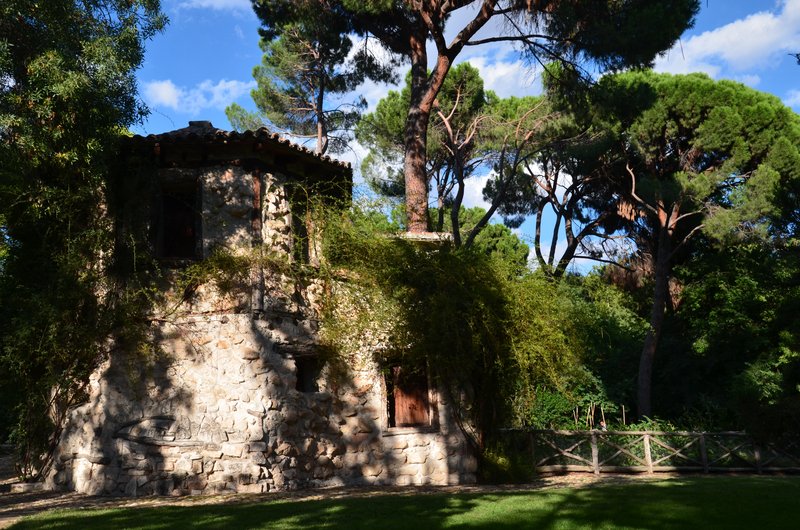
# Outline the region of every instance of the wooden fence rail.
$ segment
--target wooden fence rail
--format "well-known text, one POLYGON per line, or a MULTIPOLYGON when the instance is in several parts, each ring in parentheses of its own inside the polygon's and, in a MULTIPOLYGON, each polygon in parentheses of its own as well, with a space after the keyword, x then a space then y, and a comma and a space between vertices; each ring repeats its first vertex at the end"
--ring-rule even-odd
POLYGON ((529 454, 535 471, 543 473, 554 472, 638 472, 651 473, 685 471, 705 472, 800 472, 800 443, 795 440, 782 443, 758 444, 745 432, 624 431, 518 430, 510 429, 503 432, 508 447, 517 454, 529 454))

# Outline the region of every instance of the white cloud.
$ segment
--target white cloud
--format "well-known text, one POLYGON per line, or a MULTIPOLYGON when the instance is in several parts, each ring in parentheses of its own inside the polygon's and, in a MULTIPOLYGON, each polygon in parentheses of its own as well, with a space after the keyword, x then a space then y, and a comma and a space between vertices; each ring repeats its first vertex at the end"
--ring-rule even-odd
POLYGON ((761 11, 678 43, 667 54, 656 61, 656 70, 674 73, 684 73, 698 71, 705 72, 715 78, 723 67, 728 70, 741 72, 750 69, 771 66, 784 59, 786 52, 794 50, 800 45, 800 0, 785 0, 780 3, 781 12, 761 11))
POLYGON ((786 96, 783 100, 786 105, 792 107, 796 108, 800 108, 800 90, 790 90, 786 96))
MULTIPOLYGON (((359 95, 363 96, 367 103, 367 108, 365 112, 373 112, 380 100, 387 96, 389 90, 401 91, 401 85, 391 85, 375 82, 367 79, 363 84, 358 87, 355 92, 359 95)), ((400 79, 404 82, 406 70, 408 69, 404 68, 400 79)), ((341 98, 344 101, 353 101, 346 96, 341 98)))
POLYGON ((484 81, 484 87, 495 92, 500 98, 512 96, 534 95, 542 93, 541 80, 529 66, 521 59, 506 60, 502 57, 482 55, 469 58, 462 62, 467 62, 479 70, 481 76, 484 81))
POLYGON ((477 206, 487 210, 491 207, 490 203, 484 200, 483 195, 483 190, 487 183, 491 175, 491 173, 483 176, 475 176, 465 180, 465 186, 464 197, 462 203, 465 208, 469 208, 477 206))
POLYGON ((145 83, 143 92, 145 100, 151 105, 171 108, 176 111, 194 115, 205 109, 213 108, 221 110, 257 85, 254 81, 247 82, 235 80, 227 80, 223 79, 215 83, 210 80, 206 80, 189 89, 175 85, 171 80, 158 80, 145 83))
POLYGON ((683 49, 679 49, 674 47, 656 60, 654 66, 655 71, 676 74, 686 74, 694 72, 698 72, 705 73, 714 78, 718 77, 722 71, 722 67, 706 61, 691 59, 685 54, 683 49))
POLYGON ((243 41, 247 39, 244 32, 241 27, 238 24, 234 26, 234 32, 238 39, 243 41))
POLYGON ((178 4, 178 8, 214 9, 215 10, 248 11, 251 9, 251 4, 250 0, 186 0, 178 4))
POLYGON ((147 102, 154 106, 162 106, 177 109, 181 98, 181 90, 170 80, 147 82, 144 87, 144 96, 147 102))

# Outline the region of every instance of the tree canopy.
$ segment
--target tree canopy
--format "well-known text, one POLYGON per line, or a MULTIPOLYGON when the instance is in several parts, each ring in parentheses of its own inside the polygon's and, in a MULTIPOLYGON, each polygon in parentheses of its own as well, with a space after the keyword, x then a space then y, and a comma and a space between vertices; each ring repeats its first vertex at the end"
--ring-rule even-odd
POLYGON ((777 98, 731 81, 715 81, 702 74, 678 76, 648 72, 636 72, 605 77, 596 91, 597 108, 608 129, 617 135, 617 160, 608 168, 609 176, 621 184, 621 198, 634 212, 636 241, 640 252, 646 255, 654 277, 654 288, 650 313, 650 330, 645 340, 640 362, 638 403, 641 416, 653 413, 650 398, 653 363, 667 305, 671 299, 669 285, 673 267, 688 251, 687 246, 700 232, 722 244, 767 236, 778 218, 775 200, 782 190, 796 189, 799 171, 800 119, 777 98))
POLYGON ((465 47, 502 41, 517 42, 532 63, 564 63, 566 71, 580 74, 588 64, 601 69, 613 69, 650 64, 656 54, 668 48, 692 22, 698 7, 697 0, 644 1, 640 0, 591 2, 553 1, 537 2, 509 0, 410 2, 399 0, 343 0, 333 3, 347 11, 356 34, 375 36, 389 51, 411 62, 410 104, 404 127, 404 172, 407 210, 410 231, 426 231, 428 185, 426 169, 426 155, 428 124, 438 94, 455 60, 465 47), (476 34, 492 19, 505 22, 502 32, 495 32, 484 38, 476 38, 476 34), (475 10, 457 28, 447 24, 454 12, 468 8, 475 10), (434 43, 437 57, 430 63, 426 45, 429 40, 434 43), (448 41, 445 35, 446 31, 456 35, 448 41))
POLYGON ((166 24, 158 0, 55 0, 44 2, 9 0, 0 5, 0 212, 4 254, 0 284, 0 392, 7 407, 16 408, 18 419, 14 433, 24 450, 21 473, 30 475, 44 471, 39 459, 57 439, 58 418, 77 399, 88 374, 98 362, 102 345, 97 336, 113 327, 112 300, 102 300, 101 293, 109 293, 104 268, 112 263, 113 235, 105 206, 107 170, 115 157, 120 135, 147 112, 137 95, 134 73, 143 61, 144 43, 166 24))
MULTIPOLYGON (((454 244, 470 246, 488 224, 495 211, 508 213, 511 201, 528 179, 533 158, 544 148, 570 134, 563 126, 559 113, 543 97, 499 98, 491 91, 486 91, 478 70, 467 63, 461 63, 450 70, 435 103, 435 111, 429 123, 426 171, 437 195, 436 215, 431 217, 431 224, 437 232, 445 228, 452 233, 454 244), (460 219, 467 180, 481 172, 489 175, 486 194, 491 202, 489 209, 475 222, 460 219), (449 210, 449 220, 445 224, 444 217, 449 210)), ((377 192, 403 198, 405 180, 402 170, 404 123, 410 102, 410 75, 402 92, 391 91, 378 104, 374 112, 364 116, 356 131, 358 139, 371 150, 362 165, 362 171, 367 181, 377 192)))
POLYGON ((551 118, 545 127, 538 123, 531 128, 541 130, 542 140, 522 145, 522 164, 506 185, 504 196, 498 197, 497 183, 490 181, 483 194, 494 200, 500 199, 498 211, 511 226, 520 224, 531 215, 534 220, 533 248, 538 268, 548 275, 557 278, 562 277, 575 258, 616 263, 615 257, 618 252, 625 252, 625 245, 619 243, 626 238, 628 221, 619 209, 619 192, 613 179, 609 179, 605 171, 610 155, 609 150, 613 135, 601 127, 593 126, 563 110, 558 110, 557 98, 551 93, 544 98, 551 118), (554 222, 548 226, 547 215, 553 216, 554 222))
MULTIPOLYGON (((436 231, 442 231, 445 207, 453 203, 453 191, 482 164, 486 153, 483 136, 489 127, 481 124, 489 115, 498 98, 493 92, 484 90, 484 84, 478 70, 466 62, 453 68, 445 80, 436 102, 436 111, 429 125, 426 170, 427 180, 433 183, 436 194, 437 215, 433 223, 436 231)), ((362 165, 362 173, 369 184, 378 192, 390 196, 405 197, 405 181, 402 168, 404 148, 404 125, 410 104, 411 80, 410 74, 401 92, 391 91, 379 101, 374 111, 364 116, 357 127, 356 134, 360 142, 370 150, 362 165)))

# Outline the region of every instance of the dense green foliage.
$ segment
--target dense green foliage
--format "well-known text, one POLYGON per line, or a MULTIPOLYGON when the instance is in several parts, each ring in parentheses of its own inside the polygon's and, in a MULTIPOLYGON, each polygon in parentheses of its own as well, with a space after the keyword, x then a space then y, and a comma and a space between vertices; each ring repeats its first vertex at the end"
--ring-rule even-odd
MULTIPOLYGON (((497 223, 491 223, 483 226, 476 235, 473 245, 475 250, 497 258, 506 263, 519 274, 525 271, 528 267, 528 261, 529 247, 505 225, 497 223)), ((482 220, 487 212, 481 207, 464 208, 462 205, 458 216, 463 232, 471 232, 482 220)), ((442 229, 446 232, 452 232, 452 212, 446 209, 442 217, 442 229)), ((440 218, 438 208, 431 208, 429 212, 434 223, 433 219, 440 218)))
POLYGON ((328 344, 346 354, 349 345, 364 337, 379 337, 381 359, 430 369, 434 379, 455 405, 463 424, 481 447, 499 426, 575 427, 574 408, 579 407, 581 415, 593 404, 612 412, 626 396, 626 387, 607 386, 600 377, 617 375, 620 351, 634 350, 646 327, 632 311, 628 300, 621 292, 601 282, 599 277, 575 278, 568 282, 555 282, 538 273, 524 272, 519 263, 520 245, 509 232, 494 245, 482 240, 471 248, 456 248, 444 242, 434 248, 382 234, 373 214, 357 210, 344 219, 337 218, 326 224, 326 254, 334 270, 348 269, 354 288, 333 296, 324 328, 328 344))
POLYGON ((794 196, 800 171, 800 119, 777 98, 730 81, 715 81, 702 74, 678 76, 648 72, 633 72, 604 77, 593 94, 592 126, 612 136, 604 172, 610 185, 605 195, 615 200, 620 210, 629 212, 630 232, 637 246, 638 258, 650 272, 653 281, 650 308, 650 331, 645 339, 639 365, 637 406, 641 417, 653 414, 651 399, 652 372, 668 306, 675 307, 675 301, 670 289, 673 268, 690 254, 691 246, 701 232, 720 245, 734 245, 750 240, 768 241, 772 237, 792 237, 782 226, 792 226, 784 219, 798 208, 794 196))
POLYGON ((666 529, 706 528, 748 529, 760 526, 771 528, 792 528, 796 516, 790 508, 800 491, 800 481, 794 477, 765 478, 741 477, 701 477, 653 481, 636 480, 623 484, 578 488, 549 488, 530 491, 445 494, 355 495, 345 498, 264 501, 230 504, 118 508, 108 509, 56 511, 25 519, 14 527, 20 530, 49 528, 70 529, 118 528, 147 529, 173 528, 189 526, 200 529, 249 528, 277 530, 331 528, 374 529, 443 528, 542 528, 565 529, 590 528, 611 529, 644 527, 666 529), (720 499, 735 499, 735 502, 721 502, 720 499))
POLYGON ((684 418, 715 429, 742 428, 756 435, 772 437, 797 433, 800 416, 800 339, 796 322, 800 301, 800 257, 795 246, 777 250, 752 243, 732 248, 706 249, 678 268, 676 274, 684 285, 679 305, 666 321, 665 340, 662 349, 664 358, 657 363, 657 371, 664 374, 655 379, 654 392, 659 414, 666 417, 684 418))
POLYGON ((17 420, 12 432, 0 431, 3 441, 10 433, 21 447, 21 472, 29 477, 44 470, 40 456, 48 454, 58 434, 57 426, 69 406, 79 400, 88 373, 98 364, 106 335, 118 325, 120 301, 107 270, 113 263, 113 231, 106 209, 106 175, 117 149, 120 133, 146 113, 136 94, 134 72, 143 61, 143 43, 165 25, 158 0, 56 0, 45 2, 10 0, 0 6, 0 214, 3 218, 3 263, 0 278, 0 392, 5 411, 13 410, 17 420))

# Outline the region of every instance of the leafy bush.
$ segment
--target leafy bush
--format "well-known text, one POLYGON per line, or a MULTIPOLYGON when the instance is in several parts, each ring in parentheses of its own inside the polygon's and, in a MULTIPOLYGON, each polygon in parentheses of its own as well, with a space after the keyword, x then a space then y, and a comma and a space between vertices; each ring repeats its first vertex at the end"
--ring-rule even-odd
POLYGON ((345 216, 338 215, 325 222, 325 253, 331 270, 347 270, 354 288, 329 300, 329 308, 348 306, 346 313, 328 312, 323 329, 332 348, 342 350, 362 337, 377 337, 381 356, 416 366, 430 366, 435 380, 447 393, 463 420, 478 427, 482 434, 507 426, 574 427, 574 407, 604 406, 606 411, 617 410, 601 379, 588 369, 584 359, 595 361, 598 368, 613 362, 612 356, 620 344, 632 344, 643 331, 642 321, 626 308, 623 296, 613 288, 601 285, 597 279, 559 283, 533 271, 519 275, 518 255, 486 252, 479 248, 457 249, 445 242, 425 245, 381 232, 383 225, 369 213, 356 208, 345 216), (599 336, 584 327, 596 323, 602 328, 599 336))

